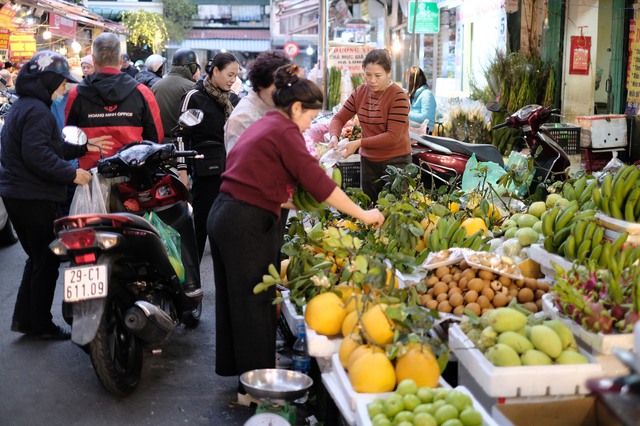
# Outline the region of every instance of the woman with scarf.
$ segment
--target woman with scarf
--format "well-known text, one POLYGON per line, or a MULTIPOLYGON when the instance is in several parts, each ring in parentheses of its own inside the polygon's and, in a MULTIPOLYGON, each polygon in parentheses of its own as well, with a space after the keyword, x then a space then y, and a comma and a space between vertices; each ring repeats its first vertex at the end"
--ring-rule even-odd
POLYGON ((193 149, 204 155, 205 159, 196 159, 191 162, 192 190, 195 228, 200 262, 202 258, 207 236, 206 222, 209 212, 218 193, 222 181, 220 176, 225 168, 226 153, 224 143, 224 126, 239 98, 229 90, 235 82, 240 68, 239 62, 231 53, 219 53, 214 58, 209 60, 205 67, 206 77, 195 84, 194 88, 183 96, 181 104, 181 112, 194 108, 204 111, 204 120, 196 126, 184 129, 184 139, 189 149, 193 149))

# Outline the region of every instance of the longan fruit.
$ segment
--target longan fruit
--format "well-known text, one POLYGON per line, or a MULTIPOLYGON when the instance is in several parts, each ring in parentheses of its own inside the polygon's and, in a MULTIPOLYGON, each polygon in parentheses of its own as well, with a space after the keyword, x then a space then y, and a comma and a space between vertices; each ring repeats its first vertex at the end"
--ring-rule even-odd
POLYGON ((542 299, 537 299, 535 303, 538 311, 542 311, 543 310, 542 305, 542 299))
POLYGON ((524 286, 528 288, 535 291, 536 290, 538 286, 537 284, 537 280, 533 278, 526 277, 524 280, 524 286))
POLYGON ((512 279, 506 276, 500 276, 499 275, 498 280, 503 286, 509 287, 512 283, 512 279))
POLYGON ((427 294, 424 294, 420 296, 420 303, 422 306, 426 306, 429 301, 433 300, 432 296, 427 294))
POLYGON ((464 314, 465 305, 459 305, 454 308, 452 313, 455 315, 460 316, 464 314))
POLYGON ((535 300, 540 300, 546 293, 545 291, 538 289, 536 290, 535 291, 535 300))
POLYGON ((426 308, 431 309, 437 309, 439 302, 435 300, 431 300, 426 304, 426 308))
POLYGON ((458 288, 458 283, 455 281, 450 281, 448 284, 448 288, 450 289, 454 288, 458 288))
POLYGON ((473 290, 477 292, 481 292, 484 287, 484 281, 479 278, 475 278, 468 281, 467 286, 468 289, 473 290))
POLYGON ((489 287, 482 288, 481 295, 486 297, 489 301, 492 301, 495 295, 495 294, 494 290, 489 287))
POLYGON ((474 303, 468 303, 465 307, 465 309, 467 309, 472 312, 473 312, 477 315, 480 315, 481 313, 481 309, 478 303, 472 302, 474 303))
POLYGON ((461 270, 465 270, 469 268, 469 266, 465 259, 459 262, 459 267, 461 270))
POLYGON ((485 296, 481 295, 477 298, 476 302, 480 307, 482 309, 488 308, 490 306, 490 302, 488 298, 485 296))
POLYGON ((455 293, 449 297, 449 304, 454 308, 461 305, 463 302, 463 296, 459 293, 455 293))
POLYGON ((461 277, 463 278, 467 278, 467 280, 470 280, 477 277, 473 269, 466 269, 461 272, 461 277))
POLYGON ((539 280, 537 282, 537 289, 540 290, 544 291, 545 293, 549 291, 550 287, 550 285, 548 282, 539 280))
POLYGON ((442 293, 438 295, 437 294, 436 301, 440 302, 444 301, 448 299, 448 294, 446 293, 442 293))
POLYGON ((443 283, 448 283, 452 281, 453 277, 453 275, 449 273, 450 274, 443 275, 445 276, 440 277, 440 281, 445 282, 443 283))
POLYGON ((440 281, 434 285, 434 295, 437 296, 448 291, 448 286, 447 284, 440 281))
POLYGON ((474 290, 470 290, 465 293, 464 298, 465 302, 469 304, 470 303, 475 303, 478 297, 478 293, 474 290))
POLYGON ((448 295, 450 299, 453 294, 462 294, 462 290, 458 287, 453 287, 449 289, 448 294, 448 295))
POLYGON ((445 275, 449 274, 449 268, 446 266, 441 266, 437 268, 435 272, 435 275, 439 278, 443 277, 445 275))
POLYGON ((523 287, 518 293, 517 297, 519 302, 523 304, 528 302, 532 302, 534 299, 534 295, 533 291, 529 288, 525 287, 523 287))
POLYGON ((502 293, 496 293, 492 301, 493 305, 497 308, 506 306, 508 303, 508 296, 502 293))
POLYGON ((480 270, 478 273, 478 277, 483 278, 481 279, 492 281, 495 277, 494 273, 490 271, 486 270, 480 270))
POLYGON ((535 303, 531 302, 527 302, 522 305, 522 306, 526 309, 532 313, 537 313, 538 311, 538 309, 535 303))
POLYGON ((439 280, 439 279, 437 276, 433 275, 431 275, 426 281, 427 286, 431 287, 435 285, 439 280))
POLYGON ((457 272, 453 274, 453 281, 459 282, 462 276, 461 272, 457 272))
POLYGON ((458 281, 458 287, 459 287, 464 290, 465 289, 467 288, 468 282, 468 278, 466 277, 461 277, 458 281))
POLYGON ((449 302, 449 301, 446 301, 446 300, 439 303, 437 309, 438 311, 446 313, 451 313, 452 309, 452 307, 449 302))

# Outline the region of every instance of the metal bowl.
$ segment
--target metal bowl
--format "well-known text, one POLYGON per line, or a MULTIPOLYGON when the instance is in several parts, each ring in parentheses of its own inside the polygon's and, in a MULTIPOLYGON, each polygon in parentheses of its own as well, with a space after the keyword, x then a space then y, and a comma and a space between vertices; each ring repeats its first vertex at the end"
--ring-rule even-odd
POLYGON ((313 380, 308 376, 302 373, 296 371, 281 369, 257 369, 243 373, 240 377, 240 381, 250 395, 255 398, 260 399, 287 401, 292 401, 301 398, 313 384, 313 380))

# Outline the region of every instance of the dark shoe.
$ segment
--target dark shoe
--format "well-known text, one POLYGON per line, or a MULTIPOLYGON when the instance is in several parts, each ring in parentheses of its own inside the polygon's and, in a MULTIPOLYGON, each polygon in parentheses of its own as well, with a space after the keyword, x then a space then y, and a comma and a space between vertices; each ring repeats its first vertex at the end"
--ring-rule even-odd
POLYGON ((185 293, 186 296, 197 301, 198 301, 202 300, 203 296, 203 292, 199 283, 184 283, 183 285, 183 289, 185 293))
POLYGON ((34 332, 30 334, 32 336, 42 340, 69 340, 72 334, 65 329, 57 325, 52 324, 52 326, 43 332, 34 332))
POLYGON ((13 320, 11 326, 11 331, 12 331, 24 334, 29 334, 30 332, 30 327, 27 326, 17 321, 13 320))

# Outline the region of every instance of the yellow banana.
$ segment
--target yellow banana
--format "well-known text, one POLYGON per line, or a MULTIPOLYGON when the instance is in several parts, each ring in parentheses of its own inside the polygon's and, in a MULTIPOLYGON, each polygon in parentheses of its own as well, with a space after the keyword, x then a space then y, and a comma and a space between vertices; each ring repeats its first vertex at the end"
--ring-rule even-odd
POLYGON ((594 179, 589 182, 589 183, 584 189, 580 195, 579 196, 579 204, 582 205, 588 201, 588 200, 593 198, 593 195, 594 191, 597 187, 597 181, 598 180, 594 179))
MULTIPOLYGON (((568 227, 563 228, 557 232, 553 235, 553 245, 556 247, 560 246, 567 238, 571 233, 576 234, 578 233, 576 232, 572 232, 572 227, 568 227)), ((580 221, 576 226, 580 225, 580 227, 582 227, 582 223, 585 221, 580 221)))
POLYGON ((591 248, 591 241, 586 239, 582 241, 582 242, 578 248, 577 255, 577 259, 581 262, 579 263, 583 264, 589 251, 591 248))
POLYGON ((574 235, 570 235, 566 240, 565 253, 566 258, 572 261, 576 259, 576 248, 575 239, 574 235))
POLYGON ((602 189, 602 193, 603 197, 611 197, 612 195, 612 186, 613 176, 610 174, 606 174, 604 179, 603 180, 602 189))
POLYGON ((601 209, 602 197, 601 189, 599 187, 595 187, 593 190, 592 194, 592 198, 595 204, 598 209, 601 209))
POLYGON ((618 198, 614 195, 610 200, 609 207, 610 215, 614 218, 623 220, 624 218, 620 207, 620 203, 621 199, 618 198))
POLYGON ((561 214, 556 218, 554 225, 554 232, 558 232, 558 231, 566 226, 569 222, 575 213, 578 211, 579 207, 576 202, 572 202, 572 203, 565 207, 561 214))
POLYGON ((584 190, 586 186, 587 181, 587 177, 586 175, 582 175, 573 185, 575 194, 575 199, 580 199, 584 190))
POLYGON ((636 188, 632 190, 629 196, 625 202, 624 211, 624 220, 631 222, 636 222, 636 216, 634 212, 635 207, 637 203, 640 198, 640 187, 636 187, 636 188))
POLYGON ((554 233, 554 223, 557 217, 561 211, 561 207, 557 206, 550 210, 545 213, 542 222, 542 231, 545 236, 552 236, 554 233))
POLYGON ((604 236, 604 228, 601 226, 597 226, 595 230, 591 239, 592 241, 592 247, 593 247, 600 244, 603 240, 604 236))
POLYGON ((594 246, 592 243, 592 246, 591 251, 589 255, 589 260, 595 263, 597 263, 598 262, 603 250, 603 246, 600 244, 594 246))

